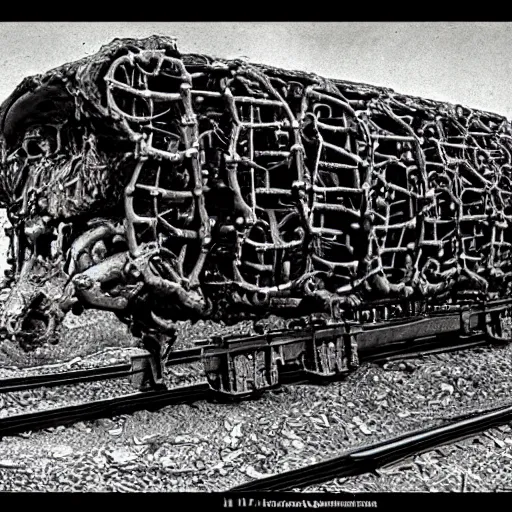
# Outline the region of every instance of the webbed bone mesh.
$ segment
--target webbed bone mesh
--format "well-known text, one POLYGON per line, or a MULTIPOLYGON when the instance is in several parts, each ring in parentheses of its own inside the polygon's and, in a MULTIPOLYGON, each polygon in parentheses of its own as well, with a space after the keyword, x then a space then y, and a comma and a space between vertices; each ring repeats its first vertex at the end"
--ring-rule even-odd
POLYGON ((197 55, 180 55, 173 40, 155 37, 144 40, 117 40, 92 57, 67 66, 24 85, 4 107, 4 158, 2 196, 12 212, 19 238, 41 216, 43 232, 54 218, 72 224, 69 245, 61 244, 66 275, 73 280, 64 293, 68 306, 77 300, 85 306, 116 310, 125 321, 165 331, 177 319, 215 318, 228 321, 271 313, 294 314, 316 310, 334 313, 333 306, 350 307, 378 300, 456 300, 472 294, 490 299, 510 293, 511 129, 505 118, 489 113, 398 94, 392 90, 323 78, 310 74, 197 55), (59 125, 52 114, 38 123, 48 131, 57 126, 53 139, 34 129, 34 121, 5 123, 15 101, 26 92, 65 99, 68 115, 59 125), (16 208, 20 186, 27 206, 31 192, 41 211, 16 208), (43 183, 61 183, 67 202, 45 190, 43 183))

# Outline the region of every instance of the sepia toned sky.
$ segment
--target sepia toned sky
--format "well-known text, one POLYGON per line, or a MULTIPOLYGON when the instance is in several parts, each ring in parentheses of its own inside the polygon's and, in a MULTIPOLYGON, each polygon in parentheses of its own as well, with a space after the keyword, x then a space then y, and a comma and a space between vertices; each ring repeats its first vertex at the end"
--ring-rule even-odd
POLYGON ((512 76, 512 22, 217 22, 0 22, 0 103, 25 76, 43 72, 66 62, 92 54, 115 37, 144 37, 154 34, 177 36, 180 52, 202 53, 225 58, 247 57, 250 61, 313 72, 324 76, 390 87, 400 92, 497 112, 512 119, 512 95, 510 91, 512 76))

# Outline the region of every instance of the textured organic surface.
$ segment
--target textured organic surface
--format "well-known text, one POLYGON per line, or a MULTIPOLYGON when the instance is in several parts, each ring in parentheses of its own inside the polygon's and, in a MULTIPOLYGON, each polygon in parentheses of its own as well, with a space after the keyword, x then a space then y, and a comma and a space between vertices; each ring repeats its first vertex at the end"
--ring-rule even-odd
POLYGON ((16 332, 22 343, 57 339, 56 331, 66 311, 93 308, 115 312, 137 335, 173 342, 175 320, 213 319, 230 322, 277 313, 288 317, 317 312, 348 318, 354 305, 389 298, 395 304, 389 315, 400 309, 399 300, 447 302, 476 297, 492 299, 510 294, 511 127, 505 118, 486 112, 402 95, 388 89, 322 78, 316 75, 196 55, 180 55, 174 39, 154 36, 144 40, 115 40, 90 57, 24 80, 0 109, 2 164, 0 196, 12 223, 10 259, 14 283, 2 318, 8 333, 16 332))

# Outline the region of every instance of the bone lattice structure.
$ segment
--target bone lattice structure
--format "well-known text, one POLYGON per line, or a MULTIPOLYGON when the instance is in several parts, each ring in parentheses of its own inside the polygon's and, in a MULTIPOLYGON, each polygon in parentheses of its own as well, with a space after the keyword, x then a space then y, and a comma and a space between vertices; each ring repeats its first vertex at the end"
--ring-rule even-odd
POLYGON ((52 273, 69 282, 61 294, 44 293, 64 311, 71 306, 93 307, 116 311, 122 320, 145 329, 168 330, 176 319, 212 318, 229 322, 274 313, 291 316, 321 310, 333 315, 378 300, 457 301, 471 295, 492 299, 510 293, 511 148, 512 134, 508 120, 495 114, 399 94, 389 89, 324 78, 312 74, 205 56, 180 54, 173 39, 154 37, 143 40, 116 40, 95 55, 24 81, 2 107, 2 198, 14 227, 11 243, 14 285, 6 315, 17 318, 48 288, 52 273))

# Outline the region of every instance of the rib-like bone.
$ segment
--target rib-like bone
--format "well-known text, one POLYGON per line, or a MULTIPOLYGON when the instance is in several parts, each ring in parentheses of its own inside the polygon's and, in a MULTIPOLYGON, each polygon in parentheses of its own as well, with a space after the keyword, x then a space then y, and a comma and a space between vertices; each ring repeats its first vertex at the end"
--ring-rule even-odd
POLYGON ((15 283, 3 321, 20 326, 42 292, 47 312, 49 298, 64 311, 74 304, 117 311, 135 332, 170 331, 176 319, 212 318, 229 321, 280 312, 278 305, 290 300, 308 312, 323 311, 340 316, 339 308, 370 307, 375 300, 444 301, 475 294, 482 299, 508 295, 511 291, 512 131, 507 119, 490 113, 398 94, 389 89, 327 79, 311 74, 195 55, 181 55, 172 39, 154 37, 143 40, 116 40, 95 55, 22 82, 0 109, 1 147, 0 198, 13 224, 10 249, 15 283))

